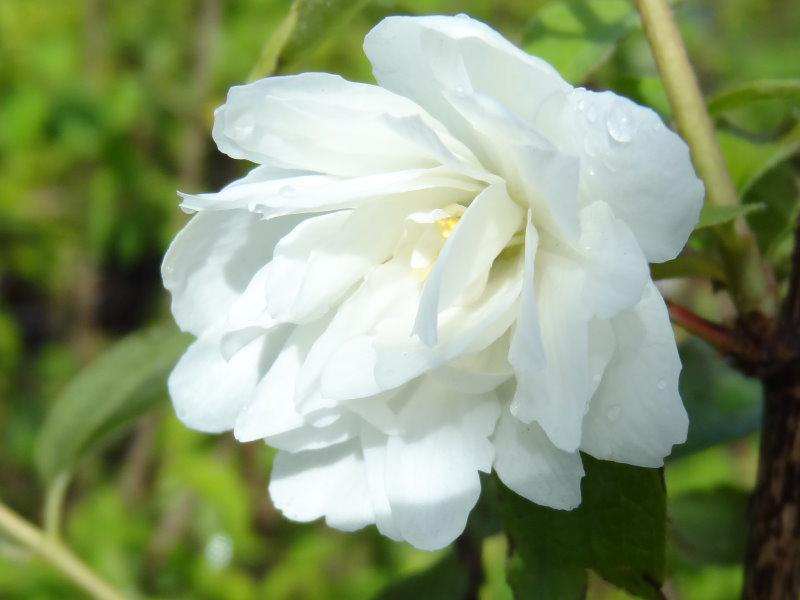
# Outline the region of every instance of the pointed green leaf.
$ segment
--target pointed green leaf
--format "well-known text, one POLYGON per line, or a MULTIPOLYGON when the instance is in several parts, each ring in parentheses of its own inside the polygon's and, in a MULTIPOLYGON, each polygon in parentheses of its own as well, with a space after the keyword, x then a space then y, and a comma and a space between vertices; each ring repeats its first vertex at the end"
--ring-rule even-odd
POLYGON ((721 206, 705 203, 702 207, 698 223, 695 228, 696 230, 708 227, 724 224, 755 211, 763 209, 763 204, 747 204, 731 206, 721 206))
POLYGON ((166 377, 189 343, 191 337, 178 331, 173 325, 156 327, 129 335, 116 343, 85 368, 70 382, 53 403, 39 434, 35 452, 36 465, 45 481, 50 481, 60 473, 69 470, 93 447, 122 426, 127 424, 166 397, 166 377))
POLYGON ((599 460, 583 454, 586 476, 582 481, 582 504, 573 511, 561 511, 536 505, 497 483, 505 530, 510 539, 513 552, 509 560, 508 578, 517 598, 549 600, 555 598, 566 600, 582 598, 586 585, 586 569, 591 569, 608 581, 630 592, 647 599, 661 599, 660 588, 664 578, 666 510, 664 485, 659 471, 599 460))
POLYGON ((686 443, 673 448, 669 461, 721 443, 730 441, 759 429, 762 411, 761 404, 762 394, 759 382, 744 376, 725 363, 723 359, 708 345, 693 337, 679 347, 683 368, 680 380, 680 393, 689 416, 689 430, 686 443))
POLYGON ((620 40, 637 26, 638 20, 632 3, 626 0, 552 0, 537 11, 526 32, 523 44, 525 50, 548 61, 570 82, 579 83, 607 60, 620 40))
POLYGON ((800 102, 800 80, 760 80, 745 83, 723 91, 711 98, 708 102, 709 113, 716 114, 754 102, 765 100, 780 99, 793 99, 800 102))
POLYGON ((313 50, 329 36, 347 24, 370 0, 294 0, 286 16, 267 41, 259 59, 250 76, 252 80, 279 72, 313 50))
POLYGON ((746 138, 729 131, 719 131, 717 136, 728 167, 737 189, 742 197, 764 175, 779 164, 800 151, 800 125, 796 125, 793 129, 775 141, 757 142, 746 138))

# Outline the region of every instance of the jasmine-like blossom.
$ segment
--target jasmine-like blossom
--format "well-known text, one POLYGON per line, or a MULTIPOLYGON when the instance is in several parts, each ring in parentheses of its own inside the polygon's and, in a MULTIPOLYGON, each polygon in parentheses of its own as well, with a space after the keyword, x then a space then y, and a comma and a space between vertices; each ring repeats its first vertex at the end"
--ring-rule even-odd
POLYGON ((198 337, 175 368, 168 383, 177 414, 189 427, 208 432, 231 431, 241 441, 263 440, 277 449, 269 489, 274 504, 290 519, 307 522, 324 516, 330 526, 351 531, 373 523, 386 536, 426 549, 441 548, 460 535, 480 493, 479 473, 495 471, 505 485, 535 503, 568 510, 580 504, 581 452, 607 460, 655 468, 686 435, 687 417, 678 393, 679 358, 664 302, 650 279, 648 263, 669 260, 680 251, 697 220, 704 189, 693 172, 686 145, 651 111, 613 93, 572 88, 550 65, 519 50, 486 25, 466 17, 387 17, 368 34, 364 45, 378 85, 351 82, 325 72, 273 77, 230 89, 226 103, 216 111, 213 135, 220 151, 258 166, 216 194, 183 195, 182 208, 196 213, 172 243, 162 267, 177 324, 198 337))

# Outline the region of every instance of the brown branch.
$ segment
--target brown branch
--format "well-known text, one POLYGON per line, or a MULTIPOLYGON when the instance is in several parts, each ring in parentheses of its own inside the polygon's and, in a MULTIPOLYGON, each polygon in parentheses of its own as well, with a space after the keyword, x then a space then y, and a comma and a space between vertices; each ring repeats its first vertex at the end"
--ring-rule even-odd
POLYGON ((796 222, 791 272, 789 282, 788 292, 783 304, 781 313, 782 325, 784 328, 788 328, 794 331, 800 330, 800 214, 796 222))
POLYGON ((713 322, 701 317, 687 308, 666 300, 669 315, 672 322, 680 326, 688 332, 705 341, 722 354, 748 364, 757 363, 759 354, 756 350, 739 331, 713 322))

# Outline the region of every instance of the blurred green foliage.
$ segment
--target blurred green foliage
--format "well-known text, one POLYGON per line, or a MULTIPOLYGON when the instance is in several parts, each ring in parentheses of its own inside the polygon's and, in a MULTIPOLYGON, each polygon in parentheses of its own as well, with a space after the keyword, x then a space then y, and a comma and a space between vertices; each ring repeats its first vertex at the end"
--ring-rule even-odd
MULTIPOLYGON (((35 467, 34 454, 45 419, 73 376, 119 337, 165 320, 167 309, 157 267, 167 244, 186 218, 177 208, 176 190, 198 191, 217 188, 247 168, 218 154, 210 142, 211 115, 230 85, 246 80, 289 10, 290 0, 130 0, 3 0, 0 4, 0 499, 38 523, 48 490, 35 467)), ((127 593, 152 598, 315 600, 372 598, 390 583, 408 575, 417 600, 454 598, 457 585, 436 587, 455 569, 452 553, 423 553, 384 539, 373 530, 344 535, 318 524, 298 525, 284 521, 270 506, 265 489, 272 453, 260 444, 238 445, 228 436, 207 436, 187 430, 173 416, 164 392, 154 408, 79 458, 64 502, 63 537, 98 572, 127 593)), ((749 437, 695 452, 754 429, 758 414, 758 385, 725 369, 709 350, 693 344, 683 351, 691 363, 682 383, 694 420, 689 445, 666 468, 672 518, 667 579, 673 599, 722 600, 737 596, 741 573, 732 561, 744 522, 738 499, 753 482, 756 448, 749 437), (720 538, 718 545, 703 546, 697 532, 720 538)), ((350 22, 283 67, 293 71, 326 70, 368 82, 371 73, 360 48, 364 33, 387 13, 470 13, 558 65, 572 81, 597 89, 614 89, 652 107, 669 120, 669 107, 645 41, 627 2, 536 0, 373 0, 350 22)), ((765 255, 775 262, 779 279, 788 271, 790 225, 798 213, 798 109, 796 84, 786 84, 778 97, 739 91, 714 105, 720 137, 735 179, 747 203, 761 207, 747 215, 765 255)), ((709 95, 756 80, 798 78, 800 7, 794 0, 682 0, 675 7, 702 85, 709 95)), ((82 597, 46 565, 0 537, 0 597, 17 600, 82 597)), ((511 598, 504 574, 505 536, 493 533, 478 545, 485 570, 482 600, 511 598)), ((724 317, 714 291, 701 285, 678 289, 702 312, 724 317)), ((616 599, 631 597, 591 576, 589 598, 616 599)), ((50 458, 78 450, 78 432, 73 446, 51 441, 50 458)), ((704 233, 698 231, 691 247, 702 247, 704 233)))

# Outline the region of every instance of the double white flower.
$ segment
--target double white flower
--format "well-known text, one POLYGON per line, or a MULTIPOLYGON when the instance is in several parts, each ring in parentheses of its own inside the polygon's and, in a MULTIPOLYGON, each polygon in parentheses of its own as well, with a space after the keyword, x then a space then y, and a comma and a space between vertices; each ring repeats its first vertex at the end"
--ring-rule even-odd
POLYGON ((481 22, 463 17, 387 18, 370 32, 364 44, 379 86, 350 82, 323 72, 270 78, 230 90, 227 101, 215 114, 214 139, 222 152, 260 165, 216 194, 184 195, 183 208, 197 213, 173 241, 162 268, 177 323, 198 337, 176 367, 168 383, 178 416, 190 427, 209 432, 231 430, 240 441, 262 439, 278 449, 269 486, 273 502, 287 517, 304 522, 324 516, 329 526, 352 531, 374 522, 383 534, 425 549, 441 548, 460 534, 480 492, 479 472, 494 471, 507 486, 535 503, 568 510, 580 504, 581 451, 603 459, 656 468, 687 433, 687 417, 678 394, 679 359, 664 303, 650 279, 647 263, 668 260, 679 252, 697 220, 704 189, 692 170, 686 145, 652 112, 612 93, 573 89, 546 62, 525 54, 481 22))

